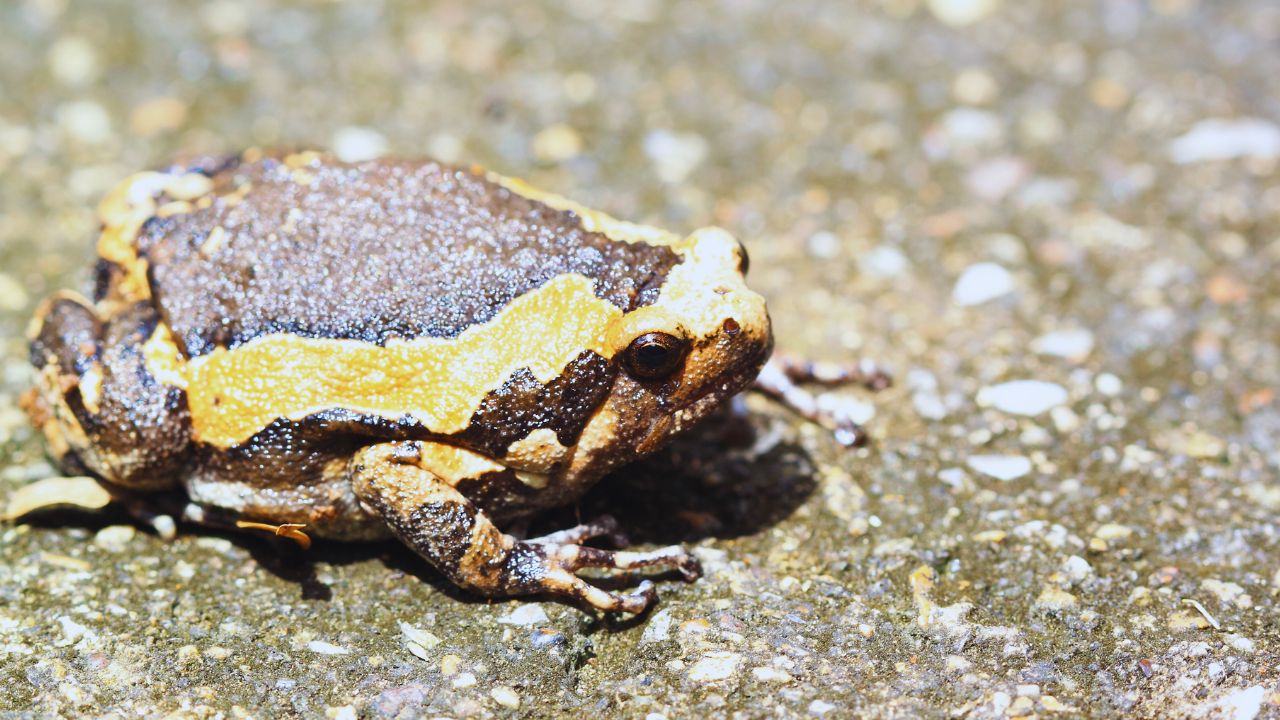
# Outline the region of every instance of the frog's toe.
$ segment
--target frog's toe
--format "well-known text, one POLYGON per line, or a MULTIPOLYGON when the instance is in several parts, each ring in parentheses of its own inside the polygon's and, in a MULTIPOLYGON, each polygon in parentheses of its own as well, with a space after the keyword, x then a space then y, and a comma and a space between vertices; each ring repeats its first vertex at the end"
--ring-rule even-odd
POLYGON ((527 542, 549 545, 578 545, 588 540, 596 538, 606 538, 616 547, 624 547, 630 544, 629 540, 621 529, 617 520, 611 515, 606 514, 600 516, 594 520, 571 528, 528 540, 527 542))
POLYGON ((592 547, 571 545, 564 545, 557 547, 554 556, 560 565, 571 571, 589 567, 624 570, 630 570, 654 567, 664 567, 676 570, 687 580, 694 580, 701 576, 701 567, 696 558, 681 546, 670 546, 647 552, 617 551, 610 551, 592 547))

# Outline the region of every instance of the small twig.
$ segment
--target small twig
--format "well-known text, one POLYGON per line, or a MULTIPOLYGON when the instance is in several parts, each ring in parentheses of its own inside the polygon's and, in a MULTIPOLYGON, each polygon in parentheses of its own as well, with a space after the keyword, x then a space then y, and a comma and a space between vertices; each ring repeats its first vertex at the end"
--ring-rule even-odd
POLYGON ((1193 599, 1185 598, 1181 601, 1184 605, 1188 605, 1196 609, 1214 629, 1220 631, 1222 627, 1218 620, 1212 616, 1206 608, 1199 602, 1193 599))

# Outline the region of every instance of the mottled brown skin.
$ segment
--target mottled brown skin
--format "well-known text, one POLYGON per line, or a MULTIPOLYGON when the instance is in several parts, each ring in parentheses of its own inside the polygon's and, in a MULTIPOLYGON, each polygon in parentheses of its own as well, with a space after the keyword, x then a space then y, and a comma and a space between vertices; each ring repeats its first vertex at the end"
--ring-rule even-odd
MULTIPOLYGON (((762 300, 741 283, 746 253, 722 231, 710 229, 683 239, 612 220, 504 179, 429 162, 387 161, 346 164, 318 154, 246 156, 133 178, 103 202, 104 229, 93 302, 65 292, 50 299, 37 315, 30 354, 40 382, 26 405, 67 472, 92 474, 114 491, 135 494, 181 486, 192 501, 184 515, 197 521, 299 524, 318 537, 371 538, 393 533, 461 586, 489 596, 547 593, 576 598, 600 609, 640 612, 656 597, 648 583, 629 596, 588 585, 573 573, 582 567, 670 567, 696 578, 697 562, 678 546, 645 553, 612 552, 579 546, 588 537, 618 534, 607 522, 524 542, 503 533, 494 524, 571 501, 609 470, 651 452, 751 383, 770 353, 771 335, 762 300), (309 354, 327 348, 458 341, 503 319, 520 326, 515 303, 569 277, 586 277, 598 301, 585 297, 529 321, 556 328, 598 317, 610 318, 550 379, 537 377, 556 342, 515 333, 482 354, 530 359, 491 387, 451 387, 478 374, 433 375, 443 391, 481 398, 474 407, 449 400, 445 417, 409 406, 394 414, 335 403, 279 416, 226 443, 192 407, 189 369, 209 355, 243 352, 265 338, 309 354), (678 341, 679 355, 656 377, 631 362, 631 340, 652 331, 678 341)), ((368 364, 335 369, 332 376, 220 377, 234 388, 265 387, 287 405, 295 384, 362 382, 384 368, 368 364)), ((230 413, 217 396, 201 413, 230 413)))

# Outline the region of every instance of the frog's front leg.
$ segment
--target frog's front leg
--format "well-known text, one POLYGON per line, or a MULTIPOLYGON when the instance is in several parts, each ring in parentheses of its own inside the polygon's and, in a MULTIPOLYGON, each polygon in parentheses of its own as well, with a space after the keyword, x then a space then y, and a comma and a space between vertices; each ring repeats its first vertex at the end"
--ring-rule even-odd
POLYGON ((700 574, 696 560, 681 547, 669 547, 650 552, 615 552, 574 544, 610 528, 587 526, 537 540, 519 541, 499 530, 484 513, 442 477, 443 472, 432 472, 430 452, 443 446, 422 442, 396 442, 371 446, 358 452, 351 461, 352 488, 366 508, 384 518, 394 534, 458 585, 485 596, 500 597, 543 593, 576 599, 604 611, 643 612, 657 597, 651 581, 643 581, 634 594, 620 595, 595 587, 575 575, 576 570, 588 567, 623 569, 666 567, 677 569, 690 579, 700 574))
POLYGON ((883 390, 892 384, 892 378, 874 363, 864 361, 846 364, 822 363, 783 353, 775 353, 763 367, 753 384, 754 389, 779 402, 798 414, 831 430, 840 443, 852 446, 863 446, 867 440, 866 430, 849 416, 846 406, 833 396, 813 393, 797 384, 804 382, 813 382, 828 386, 859 385, 871 391, 883 390))

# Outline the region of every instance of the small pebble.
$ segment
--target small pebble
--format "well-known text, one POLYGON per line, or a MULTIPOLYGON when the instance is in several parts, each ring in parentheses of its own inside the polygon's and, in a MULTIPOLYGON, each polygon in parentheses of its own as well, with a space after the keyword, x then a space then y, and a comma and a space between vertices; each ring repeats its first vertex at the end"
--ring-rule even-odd
POLYGON ((399 626, 403 634, 408 641, 419 646, 423 649, 428 650, 432 649, 442 643, 441 639, 430 632, 410 624, 400 621, 399 626))
POLYGON ((1034 380, 1020 380, 1007 382, 984 388, 977 394, 977 401, 980 406, 988 406, 1007 413, 1026 416, 1036 416, 1067 402, 1068 397, 1066 389, 1058 384, 1034 380))
POLYGON ((1073 594, 1059 588, 1051 586, 1046 586, 1035 601, 1034 607, 1039 610, 1054 612, 1059 612, 1073 608, 1079 603, 1073 594))
POLYGON ((451 683, 454 688, 459 689, 474 687, 477 683, 477 680, 474 674, 470 673, 461 673, 455 676, 451 683))
POLYGON ((1032 341, 1031 348, 1035 353, 1063 358, 1075 362, 1079 362, 1089 355, 1094 346, 1094 337, 1092 332, 1086 329, 1064 329, 1045 334, 1032 341))
POLYGON ((669 639, 673 618, 670 609, 664 608, 655 613, 648 621, 641 637, 641 644, 647 644, 661 642, 669 639))
POLYGON ((825 714, 837 708, 837 706, 824 700, 814 700, 807 707, 809 713, 820 716, 825 714))
POLYGON ((743 657, 736 653, 724 651, 713 651, 706 654, 690 668, 688 678, 696 682, 713 682, 727 679, 736 673, 743 657))
POLYGON ((1176 164, 1186 164, 1243 158, 1272 159, 1280 157, 1280 127, 1272 122, 1258 118, 1214 118, 1200 121, 1187 132, 1170 143, 1169 156, 1176 164))
POLYGON ((1062 572, 1073 585, 1077 585, 1089 579, 1094 576, 1094 569, 1084 558, 1077 555, 1072 555, 1065 560, 1062 566, 1062 572))
POLYGON ((504 686, 499 686, 494 688, 490 691, 490 695, 497 704, 510 709, 518 709, 521 703, 520 696, 511 688, 504 686))
POLYGON ((1108 542, 1127 539, 1132 535, 1133 531, 1130 527, 1124 525, 1112 523, 1108 523, 1100 526, 1095 530, 1094 537, 1108 542))
POLYGON ((142 137, 150 137, 180 128, 188 117, 188 105, 180 99, 172 97, 156 97, 145 101, 134 108, 129 116, 129 128, 133 134, 142 137))
POLYGON ((1024 160, 1016 157, 1004 156, 982 161, 971 169, 965 176, 966 187, 976 198, 989 203, 998 202, 1023 185, 1031 173, 1030 165, 1024 160))
POLYGON ((1013 277, 1005 268, 995 263, 984 262, 972 265, 963 272, 957 281, 953 293, 953 298, 958 305, 966 307, 979 305, 1009 294, 1014 288, 1013 277))
POLYGON ((890 278, 902 275, 909 268, 909 262, 906 256, 896 247, 881 244, 875 247, 859 257, 859 268, 861 272, 870 276, 882 278, 890 278))
POLYGON ((836 257, 840 252, 840 244, 839 240, 833 233, 826 231, 820 231, 810 236, 806 242, 806 246, 810 254, 817 258, 826 259, 830 259, 836 257))
POLYGON ((1224 711, 1222 716, 1231 720, 1253 720, 1260 715, 1263 704, 1267 699, 1267 688, 1261 685, 1257 685, 1232 692, 1224 697, 1215 704, 1224 711))
POLYGON ((125 525, 114 525, 103 528, 96 533, 94 539, 94 545, 109 552, 119 553, 125 551, 136 534, 136 530, 133 526, 125 525))
POLYGON ((967 26, 984 19, 998 8, 999 4, 998 0, 928 0, 927 5, 929 9, 937 19, 948 25, 955 26, 967 26))
POLYGON ((564 124, 554 124, 543 129, 536 134, 532 141, 532 150, 534 155, 539 161, 547 163, 561 163, 576 157, 582 151, 582 141, 580 136, 574 128, 564 124))
POLYGON ((382 134, 371 128, 354 126, 349 126, 339 129, 333 136, 331 142, 332 149, 337 158, 345 162, 358 162, 375 159, 385 154, 388 150, 388 144, 386 139, 382 134))
POLYGON ((687 178, 705 159, 709 151, 708 143, 702 136, 692 133, 679 133, 668 130, 654 130, 645 137, 643 145, 646 154, 654 165, 655 172, 662 181, 671 184, 678 184, 687 178))
POLYGON ((65 86, 74 87, 86 85, 97 79, 101 71, 101 67, 95 48, 86 40, 77 36, 65 36, 57 40, 50 46, 48 57, 51 71, 55 79, 65 86))
POLYGON ((1003 481, 1010 481, 1027 475, 1032 469, 1032 462, 1026 457, 1010 455, 977 455, 969 457, 966 464, 975 471, 1003 481))
POLYGON ((942 155, 997 147, 1003 144, 1005 133, 1004 123, 1000 116, 990 111, 966 107, 962 107, 950 111, 941 118, 935 130, 939 133, 934 142, 940 143, 933 153, 942 155))
POLYGON ((349 654, 351 650, 324 641, 314 640, 307 644, 307 648, 313 652, 326 655, 342 655, 349 654))
POLYGON ((1242 609, 1247 609, 1253 607, 1254 602, 1251 596, 1247 594, 1242 586, 1233 582, 1226 582, 1211 578, 1203 580, 1200 584, 1201 588, 1215 596, 1224 606, 1233 605, 1242 609))
POLYGON ((1123 383, 1116 375, 1109 373, 1101 373, 1095 378, 1094 383, 1095 388, 1101 393, 1109 397, 1114 397, 1119 395, 1123 389, 1123 383))
POLYGON ((535 603, 523 603, 506 615, 498 619, 497 623, 516 626, 528 626, 548 622, 549 619, 541 604, 535 603))
POLYGON ((58 123, 62 130, 75 140, 90 145, 104 143, 112 137, 112 121, 105 109, 98 103, 87 100, 69 102, 60 107, 57 112, 58 123))
POLYGON ((793 682, 794 678, 790 674, 785 671, 767 666, 753 668, 752 673, 753 677, 758 681, 782 684, 793 682))

